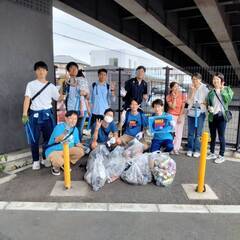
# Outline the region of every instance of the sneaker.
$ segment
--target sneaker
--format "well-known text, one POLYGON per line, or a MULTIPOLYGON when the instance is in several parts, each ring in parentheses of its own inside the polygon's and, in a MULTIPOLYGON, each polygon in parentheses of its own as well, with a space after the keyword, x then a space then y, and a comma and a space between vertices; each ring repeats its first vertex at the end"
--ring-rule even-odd
POLYGON ((194 152, 193 155, 193 157, 198 158, 200 157, 200 153, 198 152, 194 152))
POLYGON ((224 157, 219 155, 218 158, 216 158, 214 162, 217 164, 223 163, 225 161, 224 157))
POLYGON ((53 167, 52 166, 51 171, 54 176, 58 176, 62 173, 60 173, 60 169, 58 168, 53 167))
POLYGON ((192 151, 187 151, 187 154, 185 154, 189 157, 192 157, 192 151))
POLYGON ((44 159, 41 160, 41 165, 45 166, 47 168, 51 167, 51 163, 50 160, 46 159, 42 160, 44 159))
POLYGON ((214 153, 210 153, 207 157, 206 159, 209 160, 215 160, 217 157, 214 153))
POLYGON ((40 161, 33 161, 32 168, 32 170, 39 170, 40 168, 40 161))
POLYGON ((90 153, 91 149, 88 147, 84 146, 84 150, 85 154, 89 155, 88 154, 90 153))
POLYGON ((179 151, 178 150, 174 150, 174 154, 177 155, 179 155, 179 151))

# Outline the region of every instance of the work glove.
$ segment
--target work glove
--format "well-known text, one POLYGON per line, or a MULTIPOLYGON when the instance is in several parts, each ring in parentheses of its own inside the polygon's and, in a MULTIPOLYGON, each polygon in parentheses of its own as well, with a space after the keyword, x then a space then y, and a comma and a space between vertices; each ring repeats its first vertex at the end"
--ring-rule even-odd
POLYGON ((109 147, 114 144, 116 143, 116 141, 115 137, 112 137, 107 143, 108 148, 109 147))
POLYGON ((25 115, 23 115, 22 118, 22 122, 24 125, 29 121, 29 117, 25 115))
POLYGON ((143 137, 143 132, 139 132, 136 136, 137 141, 138 140, 141 140, 143 137))
POLYGON ((122 87, 120 91, 120 95, 123 97, 125 97, 127 93, 127 91, 122 87))

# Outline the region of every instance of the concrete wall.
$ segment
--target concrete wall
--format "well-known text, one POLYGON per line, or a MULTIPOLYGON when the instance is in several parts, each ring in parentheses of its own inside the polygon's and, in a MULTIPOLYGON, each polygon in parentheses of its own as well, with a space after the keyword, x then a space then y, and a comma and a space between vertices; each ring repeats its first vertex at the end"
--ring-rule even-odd
POLYGON ((41 60, 45 61, 49 66, 49 74, 48 79, 53 82, 53 50, 52 27, 52 0, 45 0, 37 1, 21 0, 16 3, 10 0, 1 0, 0 3, 0 86, 0 153, 4 153, 15 150, 21 149, 27 146, 26 139, 22 123, 21 124, 22 106, 26 83, 34 79, 34 75, 33 66, 34 62, 41 60))

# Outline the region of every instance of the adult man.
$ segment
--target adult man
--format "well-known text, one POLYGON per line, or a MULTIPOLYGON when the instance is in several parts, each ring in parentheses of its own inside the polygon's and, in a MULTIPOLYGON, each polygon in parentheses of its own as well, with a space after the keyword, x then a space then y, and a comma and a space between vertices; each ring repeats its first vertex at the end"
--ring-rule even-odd
POLYGON ((123 98, 124 104, 124 108, 125 110, 129 108, 131 103, 131 99, 136 99, 140 106, 143 100, 147 101, 148 96, 147 93, 148 92, 147 88, 147 84, 144 78, 146 70, 147 69, 143 66, 138 66, 136 69, 136 77, 128 80, 128 81, 125 82, 125 87, 121 92, 121 94, 123 98))

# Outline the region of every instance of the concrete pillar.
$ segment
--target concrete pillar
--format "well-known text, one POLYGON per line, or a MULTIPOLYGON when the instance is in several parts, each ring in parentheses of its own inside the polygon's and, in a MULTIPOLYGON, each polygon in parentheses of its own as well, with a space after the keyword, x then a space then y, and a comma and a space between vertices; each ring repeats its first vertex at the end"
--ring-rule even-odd
POLYGON ((49 74, 48 79, 53 82, 53 47, 52 24, 52 0, 20 0, 16 1, 12 0, 1 0, 0 3, 0 153, 4 153, 28 147, 27 146, 24 130, 21 121, 23 99, 26 85, 28 82, 34 79, 34 75, 33 66, 34 62, 41 60, 46 62, 49 66, 49 74))

